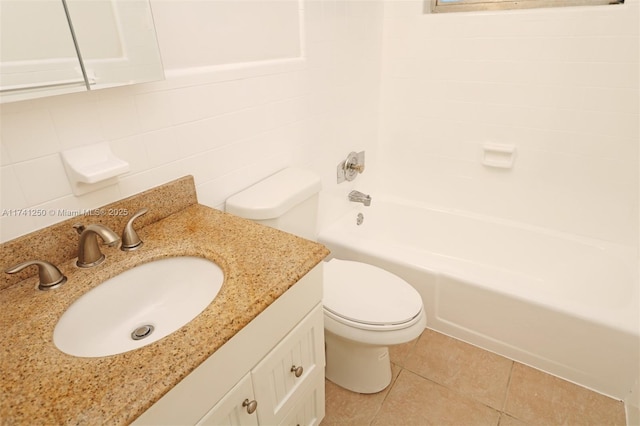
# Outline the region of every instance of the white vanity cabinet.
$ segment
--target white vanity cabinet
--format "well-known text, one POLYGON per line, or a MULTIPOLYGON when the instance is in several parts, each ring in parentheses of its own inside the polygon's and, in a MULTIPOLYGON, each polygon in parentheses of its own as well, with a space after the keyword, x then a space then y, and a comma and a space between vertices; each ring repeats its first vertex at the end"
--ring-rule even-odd
POLYGON ((323 324, 321 267, 317 266, 231 339, 137 419, 133 424, 264 425, 318 425, 324 416, 324 328, 323 324))
POLYGON ((324 379, 323 332, 323 314, 321 305, 317 307, 292 331, 218 403, 199 421, 197 425, 255 425, 304 424, 309 425, 318 424, 321 419, 319 414, 324 412, 324 392, 317 389, 324 379), (301 409, 309 412, 310 416, 299 423, 289 413, 297 413, 301 409))
POLYGON ((210 410, 196 425, 211 426, 223 425, 234 426, 253 426, 258 425, 257 413, 254 411, 253 404, 258 404, 254 397, 251 379, 251 375, 247 374, 243 379, 210 410))

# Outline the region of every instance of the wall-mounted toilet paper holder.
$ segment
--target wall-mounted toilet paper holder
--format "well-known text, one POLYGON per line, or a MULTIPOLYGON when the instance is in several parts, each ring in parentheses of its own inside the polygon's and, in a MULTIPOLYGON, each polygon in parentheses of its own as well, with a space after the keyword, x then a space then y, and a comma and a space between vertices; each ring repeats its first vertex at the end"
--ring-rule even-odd
POLYGON ((337 184, 345 181, 352 181, 356 178, 358 174, 363 172, 365 167, 365 151, 358 152, 360 153, 352 152, 350 153, 345 160, 340 162, 337 167, 337 184))

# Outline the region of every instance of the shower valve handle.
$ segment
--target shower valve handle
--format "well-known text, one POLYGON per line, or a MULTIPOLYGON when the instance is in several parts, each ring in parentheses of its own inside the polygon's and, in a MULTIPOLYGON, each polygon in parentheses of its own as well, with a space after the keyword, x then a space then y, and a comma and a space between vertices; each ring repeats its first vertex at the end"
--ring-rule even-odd
POLYGON ((357 152, 352 152, 348 155, 346 159, 338 164, 337 171, 337 184, 345 181, 353 181, 359 173, 363 173, 365 168, 365 151, 357 152))

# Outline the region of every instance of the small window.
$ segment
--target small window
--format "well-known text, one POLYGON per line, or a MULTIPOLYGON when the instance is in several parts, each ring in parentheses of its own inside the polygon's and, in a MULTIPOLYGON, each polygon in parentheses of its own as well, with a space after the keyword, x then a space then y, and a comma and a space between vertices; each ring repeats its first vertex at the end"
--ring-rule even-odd
POLYGON ((455 12, 478 11, 518 9, 569 6, 600 5, 622 4, 625 0, 425 0, 426 12, 455 12))

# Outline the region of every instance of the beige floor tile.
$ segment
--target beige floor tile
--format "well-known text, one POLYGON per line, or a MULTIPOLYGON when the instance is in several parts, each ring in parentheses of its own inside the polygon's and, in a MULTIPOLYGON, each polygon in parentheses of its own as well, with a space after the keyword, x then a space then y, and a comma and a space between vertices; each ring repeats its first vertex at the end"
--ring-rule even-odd
POLYGON ((418 340, 419 339, 415 339, 410 342, 398 345, 393 345, 389 347, 389 351, 390 357, 391 362, 399 366, 403 367, 405 364, 408 356, 414 347, 418 340))
POLYGON ((527 423, 521 421, 510 416, 506 414, 502 413, 500 418, 499 425, 500 426, 527 426, 527 423))
POLYGON ((578 425, 624 425, 626 421, 623 403, 596 393, 571 383, 515 362, 512 374, 504 412, 529 424, 578 425))
POLYGON ((385 426, 392 425, 453 425, 457 426, 488 425, 497 426, 499 418, 499 413, 483 404, 461 395, 445 387, 406 370, 402 370, 372 424, 385 426))
POLYGON ((496 409, 502 410, 513 361, 444 335, 430 330, 425 330, 411 351, 405 364, 405 368, 465 395, 477 400, 496 409))
POLYGON ((391 385, 384 390, 374 394, 363 394, 352 392, 340 387, 328 380, 325 380, 325 396, 326 412, 325 417, 320 425, 323 426, 336 426, 340 425, 349 426, 369 425, 379 410, 383 402, 399 373, 401 369, 392 364, 392 380, 391 385))

